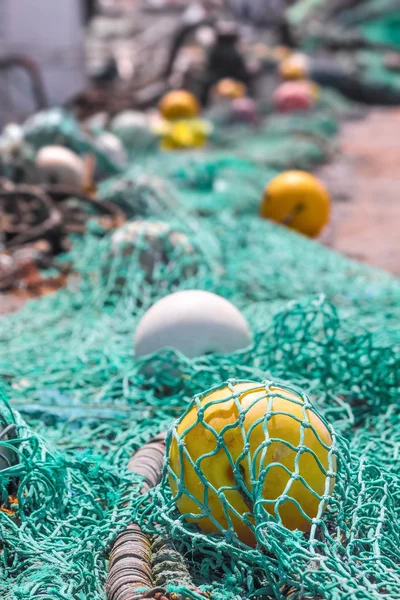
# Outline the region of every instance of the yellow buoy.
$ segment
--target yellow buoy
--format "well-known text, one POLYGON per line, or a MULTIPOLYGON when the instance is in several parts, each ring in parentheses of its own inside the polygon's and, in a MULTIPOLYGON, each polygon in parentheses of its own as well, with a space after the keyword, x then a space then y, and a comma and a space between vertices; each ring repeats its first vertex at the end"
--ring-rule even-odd
POLYGON ((159 105, 160 112, 165 119, 172 121, 180 119, 189 119, 197 117, 201 110, 200 104, 196 97, 191 93, 185 90, 175 90, 166 94, 162 99, 159 105))
POLYGON ((330 214, 330 196, 323 184, 315 177, 307 172, 294 170, 284 172, 273 179, 266 188, 261 207, 261 216, 287 226, 311 237, 316 237, 328 223, 330 214))
POLYGON ((191 120, 182 120, 171 123, 168 129, 164 134, 160 145, 162 149, 167 150, 192 149, 204 147, 206 145, 211 128, 208 122, 196 119, 191 120))
POLYGON ((252 524, 257 525, 257 518, 252 512, 253 503, 262 501, 266 512, 277 518, 290 530, 310 531, 312 520, 320 514, 325 506, 322 496, 333 492, 336 470, 336 458, 332 452, 332 438, 328 428, 311 407, 304 408, 304 399, 295 392, 272 385, 268 388, 262 383, 243 382, 230 387, 223 387, 207 395, 184 416, 176 427, 169 454, 170 468, 170 484, 178 509, 206 533, 224 532, 232 526, 241 542, 255 546, 255 538, 251 529, 241 517, 246 514, 252 524))
POLYGON ((247 89, 245 85, 241 82, 230 78, 225 79, 221 80, 215 85, 213 89, 212 94, 216 99, 220 99, 233 100, 238 98, 242 98, 247 96, 247 89))
POLYGON ((282 60, 280 64, 279 71, 281 78, 285 80, 294 80, 305 79, 308 77, 309 59, 305 54, 299 53, 293 53, 287 57, 282 60))

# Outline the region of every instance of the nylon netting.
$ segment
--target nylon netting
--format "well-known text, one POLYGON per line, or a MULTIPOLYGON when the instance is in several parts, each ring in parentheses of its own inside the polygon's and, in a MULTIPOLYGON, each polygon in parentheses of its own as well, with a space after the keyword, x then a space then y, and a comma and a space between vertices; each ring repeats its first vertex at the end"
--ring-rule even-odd
MULTIPOLYGON (((166 153, 140 150, 125 171, 101 184, 100 194, 119 203, 133 221, 121 231, 106 233, 94 220, 84 237, 74 237, 71 252, 59 259, 74 264, 66 289, 27 304, 21 311, 0 321, 0 371, 4 387, 0 485, 1 563, 0 594, 8 600, 103 599, 108 560, 113 539, 134 519, 148 532, 166 532, 186 559, 194 582, 218 600, 246 598, 396 599, 400 585, 399 519, 400 475, 398 465, 400 422, 398 400, 400 389, 400 284, 392 276, 351 261, 288 230, 258 218, 261 190, 271 177, 286 166, 312 167, 333 152, 337 115, 347 108, 337 98, 327 97, 315 113, 288 118, 267 116, 266 126, 256 134, 242 128, 214 132, 214 141, 206 151, 166 153), (234 382, 243 381, 264 382, 261 397, 271 399, 271 386, 279 385, 283 395, 299 389, 304 415, 299 429, 307 429, 310 412, 330 425, 329 462, 321 467, 328 480, 332 477, 333 456, 337 460, 336 487, 315 492, 321 505, 310 534, 286 530, 260 500, 260 490, 253 488, 251 502, 258 506, 253 526, 259 545, 245 548, 228 529, 220 535, 207 535, 183 519, 173 501, 168 477, 172 469, 167 461, 161 484, 145 496, 139 496, 140 480, 126 470, 132 453, 203 399, 207 391, 229 385, 225 401, 236 402, 234 382), (144 313, 157 299, 177 290, 198 288, 214 292, 231 300, 246 316, 254 337, 251 347, 231 355, 209 355, 191 360, 169 349, 139 360, 133 353, 133 332, 144 313)), ((299 457, 287 474, 293 480, 299 457)), ((195 597, 191 590, 179 590, 187 597, 195 597)), ((233 464, 240 480, 240 463, 233 464)), ((171 430, 168 447, 177 431, 171 430)), ((280 499, 286 502, 290 489, 280 499)))

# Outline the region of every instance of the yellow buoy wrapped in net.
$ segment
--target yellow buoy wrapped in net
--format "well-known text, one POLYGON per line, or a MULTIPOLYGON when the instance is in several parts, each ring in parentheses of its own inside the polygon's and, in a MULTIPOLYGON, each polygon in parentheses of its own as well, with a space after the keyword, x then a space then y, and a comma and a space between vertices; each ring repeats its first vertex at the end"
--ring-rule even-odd
POLYGON ((275 519, 288 529, 309 532, 314 518, 322 514, 326 506, 326 500, 333 492, 337 470, 337 465, 331 428, 316 412, 306 396, 292 389, 269 382, 230 382, 197 398, 191 407, 175 426, 169 451, 169 482, 178 508, 188 521, 193 521, 206 533, 223 533, 232 528, 239 540, 250 546, 256 546, 255 528, 271 518, 275 519))

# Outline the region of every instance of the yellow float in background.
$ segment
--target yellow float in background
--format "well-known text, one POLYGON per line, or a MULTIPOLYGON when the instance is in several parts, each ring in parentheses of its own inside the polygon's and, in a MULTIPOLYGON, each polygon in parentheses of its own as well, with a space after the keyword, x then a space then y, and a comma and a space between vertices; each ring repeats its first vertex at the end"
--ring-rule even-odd
POLYGON ((329 194, 324 185, 315 177, 307 172, 294 170, 284 172, 273 179, 266 188, 261 207, 261 217, 270 219, 311 237, 317 237, 329 221, 331 203, 329 194))
POLYGON ((280 76, 283 80, 291 80, 308 79, 309 59, 306 54, 299 53, 292 53, 281 61, 279 68, 279 72, 280 76))
POLYGON ((166 94, 162 99, 159 105, 159 110, 164 119, 171 121, 183 119, 191 119, 197 117, 201 111, 201 107, 199 101, 193 94, 185 90, 175 90, 166 94))
POLYGON ((232 100, 245 97, 247 96, 247 88, 245 84, 239 81, 229 78, 225 78, 227 79, 220 80, 214 87, 212 91, 212 96, 216 99, 221 99, 232 100))
POLYGON ((189 120, 182 120, 170 123, 168 128, 164 130, 161 141, 160 146, 163 150, 169 151, 174 150, 203 148, 207 143, 212 127, 210 123, 206 121, 198 119, 193 119, 189 120))

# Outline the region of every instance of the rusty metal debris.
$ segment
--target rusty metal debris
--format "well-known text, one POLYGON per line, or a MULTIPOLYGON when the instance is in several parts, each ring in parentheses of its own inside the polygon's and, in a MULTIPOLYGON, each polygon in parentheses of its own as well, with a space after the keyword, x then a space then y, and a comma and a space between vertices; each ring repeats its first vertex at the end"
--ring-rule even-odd
MULTIPOLYGON (((183 556, 177 550, 172 541, 161 536, 156 536, 152 539, 143 532, 139 525, 131 524, 119 535, 114 543, 110 557, 109 572, 106 585, 107 600, 177 600, 178 594, 167 592, 168 584, 173 583, 182 585, 204 596, 193 584, 183 556)), ((164 432, 152 440, 138 451, 128 465, 128 470, 144 478, 140 492, 144 494, 160 482, 166 446, 166 433, 164 432)))
POLYGON ((72 233, 84 233, 89 219, 95 215, 105 231, 122 225, 125 219, 121 210, 111 202, 101 202, 89 194, 60 186, 49 185, 45 186, 15 185, 10 181, 2 179, 0 183, 0 249, 0 290, 21 289, 31 291, 33 295, 42 295, 42 284, 48 289, 60 287, 64 282, 69 266, 64 264, 58 267, 59 277, 43 280, 39 270, 56 266, 54 259, 56 255, 68 249, 67 236, 72 233))

